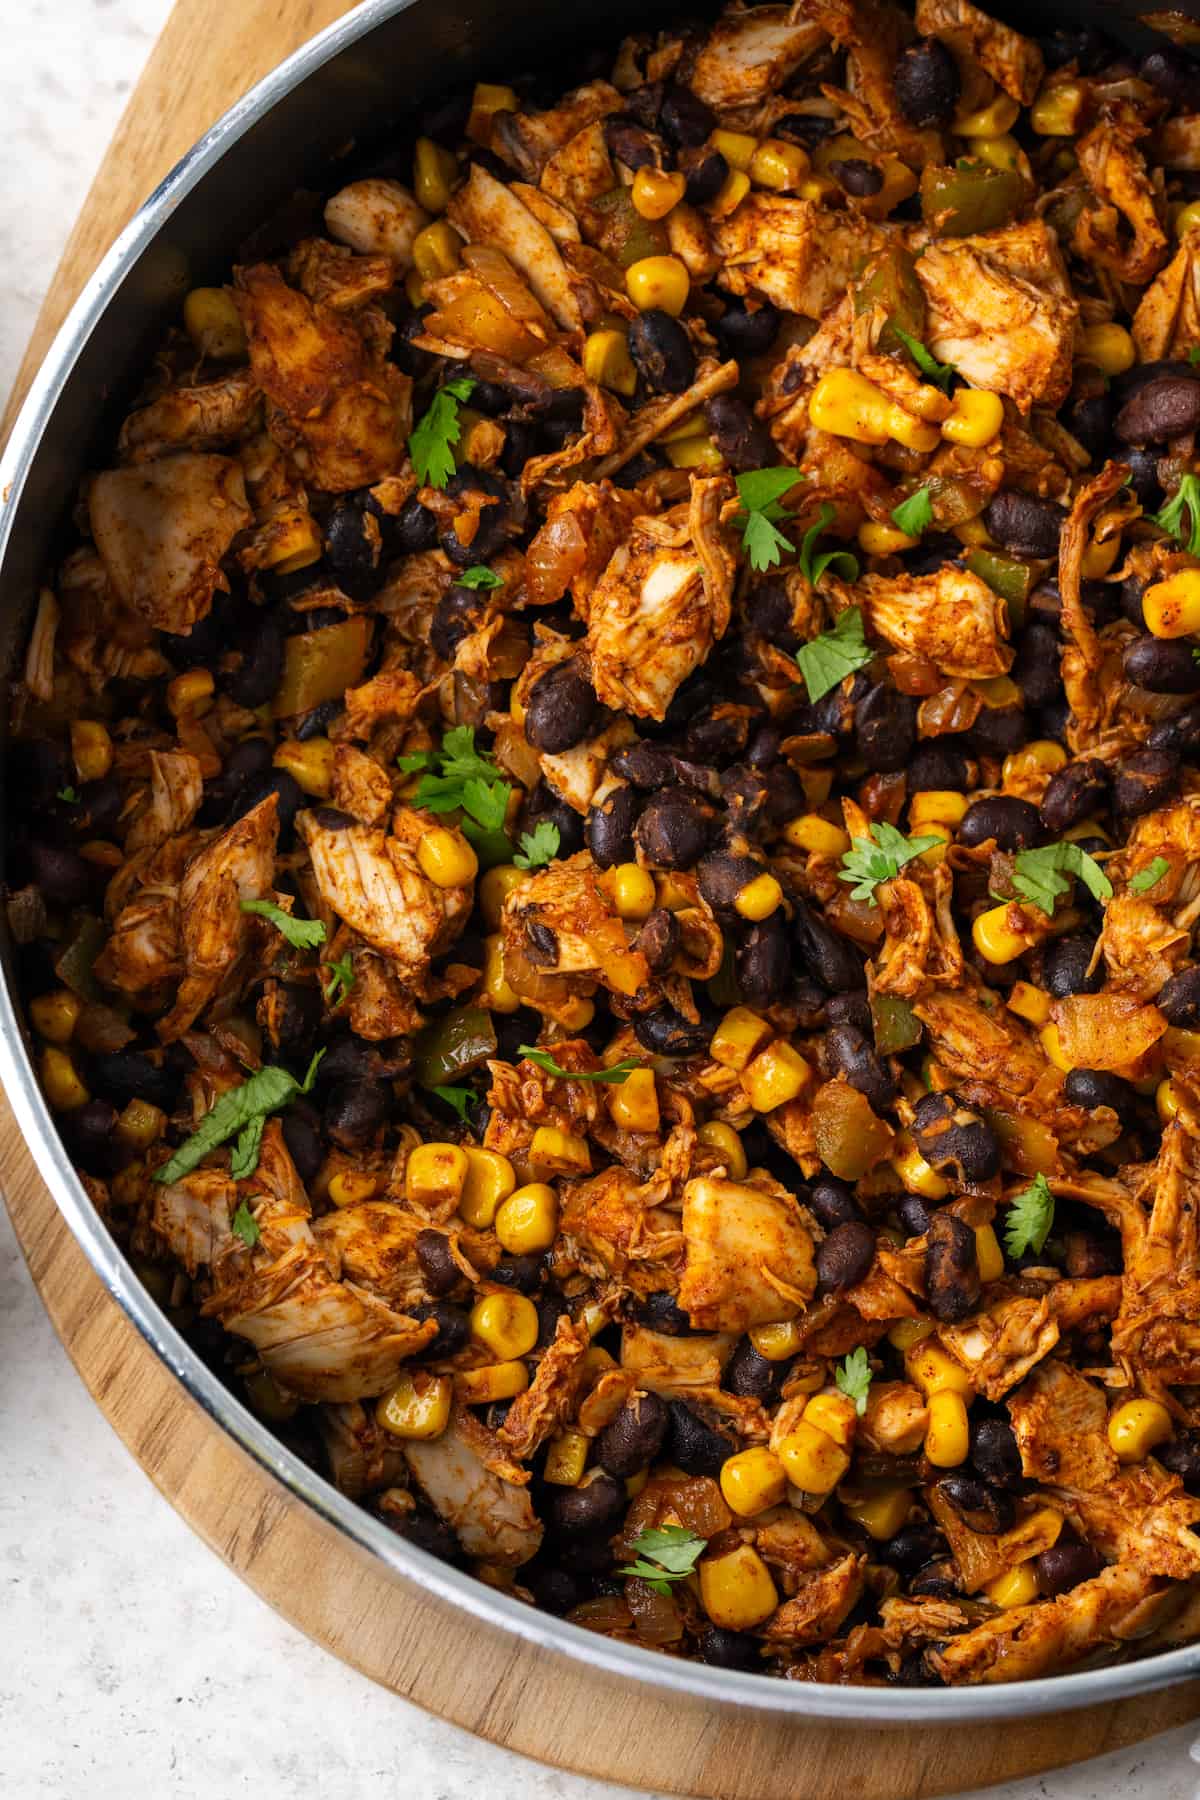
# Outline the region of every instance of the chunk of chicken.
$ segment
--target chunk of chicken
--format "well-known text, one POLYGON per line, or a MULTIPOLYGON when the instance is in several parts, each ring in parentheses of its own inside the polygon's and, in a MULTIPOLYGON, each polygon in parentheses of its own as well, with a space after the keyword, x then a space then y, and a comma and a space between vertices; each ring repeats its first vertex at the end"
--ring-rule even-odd
POLYGON ((959 1324, 943 1326, 939 1334, 945 1347, 969 1370, 978 1390, 992 1400, 999 1400, 1056 1346, 1061 1332, 1048 1297, 1016 1296, 1002 1298, 959 1324))
POLYGON ((1144 1001, 1156 995, 1187 954, 1191 931, 1164 915, 1155 904, 1139 894, 1128 892, 1115 894, 1105 907, 1101 936, 1101 953, 1111 986, 1144 1001))
POLYGON ((1126 1358, 1135 1366, 1168 1383, 1200 1383, 1200 1229, 1197 1222, 1196 1194, 1200 1186, 1200 1146, 1177 1119, 1166 1126, 1157 1158, 1148 1168, 1138 1202, 1151 1204, 1152 1210, 1138 1230, 1137 1214, 1120 1217, 1125 1261, 1121 1306, 1112 1334, 1113 1354, 1126 1358))
POLYGON ((1041 1050, 1003 1008, 989 1007, 968 991, 930 993, 914 1003, 914 1011, 927 1028, 931 1053, 951 1076, 967 1081, 983 1083, 1000 1095, 1018 1096, 1029 1093, 1046 1073, 1047 1065, 1041 1050))
POLYGON ((111 586, 121 601, 153 627, 176 634, 187 633, 208 613, 216 586, 226 586, 219 567, 235 536, 252 523, 240 464, 225 456, 186 452, 142 465, 101 472, 90 484, 87 499, 91 529, 111 586))
POLYGON ((1144 1630, 1145 1602, 1160 1590, 1160 1583, 1149 1572, 1132 1563, 1109 1567, 1093 1580, 1081 1584, 1057 1598, 1007 1610, 927 1653, 930 1665, 950 1684, 981 1684, 1028 1679, 1069 1668, 1091 1654, 1114 1648, 1144 1630))
POLYGON ((369 177, 349 184, 331 197, 324 209, 324 223, 333 239, 360 253, 387 256, 400 271, 413 267, 412 246, 417 235, 431 220, 404 184, 388 178, 369 177))
POLYGON ((940 863, 927 883, 898 877, 877 888, 877 901, 884 915, 886 933, 884 943, 875 956, 874 991, 911 999, 936 987, 956 988, 962 979, 963 955, 953 915, 953 871, 940 863))
POLYGON ((836 1634, 838 1628, 856 1603, 862 1591, 867 1557, 849 1553, 829 1567, 801 1576, 796 1594, 782 1604, 766 1623, 763 1633, 768 1642, 796 1647, 823 1642, 836 1634))
POLYGON ((579 222, 587 236, 594 241, 601 236, 605 222, 604 214, 596 210, 594 204, 601 196, 611 192, 617 183, 602 124, 595 120, 577 133, 547 161, 540 178, 541 191, 564 206, 579 222))
POLYGON ((1200 1574, 1200 1539, 1194 1528, 1200 1521, 1200 1499, 1184 1492, 1178 1476, 1170 1475, 1154 1463, 1148 1463, 1121 1470, 1100 1490, 1078 1491, 1064 1487, 1063 1495, 1080 1521, 1087 1538, 1108 1560, 1135 1566, 1149 1574, 1183 1580, 1200 1574))
POLYGON ((729 626, 735 559, 731 530, 721 523, 722 506, 732 493, 726 477, 693 480, 689 502, 660 517, 635 519, 627 541, 617 550, 590 595, 587 645, 592 659, 593 684, 600 701, 617 709, 661 720, 680 685, 705 658, 729 626))
POLYGON ((1055 1544, 1061 1531, 1061 1517, 1051 1508, 1041 1506, 1004 1532, 980 1532, 970 1528, 940 1486, 935 1484, 926 1493, 927 1503, 934 1520, 947 1539, 962 1590, 973 1595, 1018 1563, 1030 1560, 1055 1544))
POLYGON ((389 292, 395 284, 396 270, 389 256, 381 254, 361 254, 324 238, 311 238, 300 241, 287 258, 286 269, 289 281, 310 299, 340 312, 353 311, 389 292))
POLYGON ((515 1567, 529 1561, 539 1549, 544 1529, 533 1510, 527 1488, 528 1472, 505 1455, 497 1439, 467 1407, 455 1406, 447 1430, 435 1440, 405 1442, 404 1451, 411 1475, 435 1510, 456 1535, 466 1555, 494 1565, 515 1567))
POLYGON ((717 111, 756 105, 781 88, 795 70, 824 43, 825 34, 821 26, 787 5, 767 5, 721 17, 709 32, 691 64, 688 83, 693 92, 717 111))
POLYGON ((526 1461, 546 1439, 563 1426, 572 1413, 586 1376, 583 1360, 590 1343, 590 1333, 564 1313, 557 1322, 554 1339, 541 1357, 529 1387, 514 1400, 498 1432, 499 1440, 513 1456, 526 1461))
POLYGON ((938 37, 961 59, 972 57, 1005 92, 1026 107, 1035 99, 1044 74, 1044 58, 1036 43, 971 4, 969 0, 917 0, 915 23, 920 34, 938 37))
POLYGON ((393 798, 392 780, 385 768, 372 757, 347 742, 337 745, 334 757, 331 799, 337 808, 350 814, 361 823, 377 827, 384 825, 391 810, 393 798))
POLYGON ((630 997, 649 981, 649 968, 642 953, 627 948, 625 929, 601 883, 589 852, 584 851, 531 876, 510 892, 503 906, 501 922, 506 966, 532 962, 547 974, 586 975, 597 979, 612 992, 630 997), (545 946, 553 942, 553 953, 545 946))
POLYGON ((198 758, 186 751, 163 751, 151 750, 149 754, 151 771, 151 787, 147 805, 135 817, 126 835, 124 848, 128 858, 155 849, 191 824, 203 798, 203 776, 198 758))
POLYGON ((595 81, 569 92, 556 107, 539 113, 505 112, 494 115, 494 148, 529 181, 536 182, 549 159, 587 126, 608 115, 623 110, 624 102, 621 93, 606 81, 595 81))
POLYGON ((680 1393, 718 1387, 722 1370, 732 1351, 738 1334, 674 1336, 655 1332, 643 1326, 628 1323, 622 1330, 621 1366, 635 1376, 639 1387, 658 1393, 680 1393))
POLYGON ((941 156, 941 136, 936 130, 920 130, 911 125, 897 103, 893 79, 897 56, 912 37, 912 20, 896 6, 860 0, 804 0, 803 11, 839 45, 848 47, 845 90, 824 81, 821 92, 849 117, 855 138, 872 150, 894 153, 912 166, 919 167, 941 156))
POLYGON ((581 329, 583 319, 559 248, 547 229, 510 189, 480 165, 472 161, 468 181, 453 194, 447 215, 471 244, 489 245, 502 252, 514 268, 525 278, 536 297, 563 329, 581 329))
POLYGON ((1161 359, 1188 359, 1190 352, 1200 345, 1200 230, 1193 229, 1186 234, 1175 255, 1142 295, 1132 322, 1132 333, 1140 361, 1151 362, 1161 359))
POLYGON ((420 1305, 426 1298, 426 1287, 415 1253, 415 1241, 425 1221, 390 1201, 371 1201, 335 1209, 314 1222, 313 1234, 336 1280, 347 1280, 398 1308, 420 1305))
POLYGON ((983 580, 961 565, 949 562, 931 574, 918 576, 867 574, 854 586, 852 598, 861 606, 867 626, 895 648, 925 655, 946 675, 983 680, 1008 671, 1014 655, 1007 641, 1007 606, 983 580))
POLYGON ((1169 241, 1159 217, 1154 187, 1136 141, 1146 128, 1132 108, 1122 107, 1113 111, 1074 144, 1080 168, 1098 203, 1079 212, 1072 243, 1079 256, 1110 271, 1121 280, 1138 285, 1148 282, 1166 262, 1169 241))
POLYGON ((1062 404, 1069 389, 1078 310, 1053 233, 1036 219, 977 236, 937 240, 928 245, 915 266, 927 305, 926 343, 934 356, 955 366, 972 385, 1009 396, 1024 414, 1038 401, 1052 411, 1062 404))
POLYGON ((876 228, 856 215, 827 210, 807 200, 789 198, 755 190, 731 214, 713 224, 713 246, 724 262, 720 283, 735 295, 752 295, 809 318, 820 319, 842 295, 855 274, 878 247, 881 240, 876 228))
POLYGON ((123 423, 117 445, 123 461, 143 463, 180 450, 211 451, 235 443, 257 429, 260 423, 261 397, 249 368, 239 368, 213 381, 193 385, 172 387, 147 405, 132 412, 123 423))
POLYGON ((1056 1358, 1041 1362, 1008 1398, 1009 1413, 1021 1454, 1023 1474, 1041 1483, 1086 1490, 1104 1489, 1117 1474, 1118 1464, 1107 1438, 1107 1411, 1103 1391, 1071 1366, 1056 1358))
POLYGON ((760 1324, 794 1318, 816 1289, 812 1239, 791 1198, 782 1189, 776 1195, 749 1184, 701 1176, 688 1182, 684 1191, 683 1220, 686 1259, 677 1302, 699 1329, 740 1332, 760 1324))

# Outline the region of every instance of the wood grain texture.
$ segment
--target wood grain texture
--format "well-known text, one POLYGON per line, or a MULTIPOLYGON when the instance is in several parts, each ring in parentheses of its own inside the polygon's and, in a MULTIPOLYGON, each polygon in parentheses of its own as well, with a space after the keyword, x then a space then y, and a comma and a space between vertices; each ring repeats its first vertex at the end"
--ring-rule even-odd
MULTIPOLYGON (((711 1800, 915 1800, 1012 1778, 1113 1750, 1198 1716, 1200 1682, 1087 1713, 978 1729, 869 1731, 732 1715, 585 1671, 460 1616, 346 1544, 247 1459, 190 1400, 110 1300, 60 1217, 4 1101, 0 1098, 0 1182, 31 1271, 64 1344, 98 1405, 156 1486, 217 1554, 283 1615, 325 1647, 389 1689, 507 1748, 589 1775, 711 1800)), ((348 9, 340 0, 275 0, 270 8, 230 7, 227 0, 179 0, 123 119, 62 259, 26 357, 9 416, 80 286, 144 196, 219 114, 280 58, 348 9)))

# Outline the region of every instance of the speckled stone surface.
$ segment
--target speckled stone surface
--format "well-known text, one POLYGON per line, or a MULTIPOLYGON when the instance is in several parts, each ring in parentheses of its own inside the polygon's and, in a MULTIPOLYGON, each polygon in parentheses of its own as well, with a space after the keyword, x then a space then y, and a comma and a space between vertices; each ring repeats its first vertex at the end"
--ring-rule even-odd
MULTIPOLYGON (((413 1800, 609 1800, 626 1791, 551 1771, 484 1744, 379 1689, 322 1652, 272 1613, 209 1552, 157 1494, 93 1406, 53 1333, 0 1208, 0 1796, 13 1800, 371 1800, 401 1793, 413 1800)), ((0 396, 6 394, 63 242, 110 134, 167 10, 167 0, 12 0, 0 5, 0 114, 7 144, 0 180, 0 396)), ((1138 1749, 1038 1780, 989 1790, 996 1800, 1200 1800, 1200 1738, 1183 1729, 1138 1749)))

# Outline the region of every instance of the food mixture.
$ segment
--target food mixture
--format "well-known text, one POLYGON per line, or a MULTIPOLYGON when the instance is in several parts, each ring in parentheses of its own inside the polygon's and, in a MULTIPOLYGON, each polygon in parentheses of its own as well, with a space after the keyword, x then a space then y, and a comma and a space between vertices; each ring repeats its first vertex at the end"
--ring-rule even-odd
POLYGON ((106 462, 79 490, 75 547, 42 590, 13 720, 7 905, 41 1081, 85 1188, 154 1295, 236 1395, 394 1531, 518 1598, 614 1639, 800 1681, 967 1685, 1042 1676, 1200 1637, 1200 972, 1192 945, 1200 889, 1200 66, 1166 40, 1139 60, 1095 30, 1030 40, 963 0, 801 0, 632 38, 566 74, 476 85, 419 121, 419 135, 263 228, 223 285, 190 291, 106 462))

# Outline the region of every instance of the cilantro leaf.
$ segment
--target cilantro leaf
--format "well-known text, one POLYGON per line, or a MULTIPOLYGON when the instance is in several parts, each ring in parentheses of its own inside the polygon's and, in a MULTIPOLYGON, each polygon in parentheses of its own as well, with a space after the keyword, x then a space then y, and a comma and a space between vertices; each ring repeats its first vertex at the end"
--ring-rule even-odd
POLYGON ((456 578, 457 585, 473 590, 490 591, 504 586, 503 579, 485 565, 475 565, 459 573, 456 578))
POLYGON ((781 563, 783 554, 795 552, 795 544, 781 532, 773 520, 764 512, 752 512, 738 517, 743 522, 743 544, 752 568, 760 573, 781 563))
POLYGON ((891 518, 897 528, 908 536, 919 537, 933 522, 933 510, 931 492, 928 487, 921 487, 892 509, 891 518))
POLYGON ((247 1203, 243 1198, 239 1203, 231 1221, 231 1229, 248 1247, 252 1247, 260 1241, 261 1234, 260 1229, 247 1203))
POLYGON ((852 583, 858 579, 859 565, 856 557, 848 551, 836 550, 814 554, 815 542, 836 516, 836 510, 829 502, 822 504, 817 520, 803 537, 799 559, 800 570, 811 585, 816 586, 827 568, 838 564, 836 571, 847 581, 852 583))
POLYGON ((518 1048, 518 1055, 536 1064, 552 1076, 563 1079, 607 1083, 623 1083, 633 1071, 646 1066, 639 1058, 629 1058, 621 1061, 609 1068, 588 1072, 582 1072, 564 1069, 555 1060, 551 1053, 536 1047, 522 1044, 518 1048))
POLYGON ((323 996, 327 1004, 333 1007, 340 1005, 355 985, 352 954, 348 952, 340 958, 326 961, 323 966, 330 970, 330 978, 323 988, 323 996))
POLYGON ((1057 900, 1070 891, 1070 876, 1078 876, 1096 899, 1107 900, 1112 896, 1112 885, 1097 862, 1075 842, 1061 842, 1039 848, 1017 852, 1013 867, 1013 885, 1020 898, 1052 917, 1057 900))
POLYGON ((1170 866, 1167 859, 1158 855, 1129 881, 1129 890, 1134 893, 1143 894, 1156 885, 1159 880, 1168 870, 1170 866))
POLYGON ((437 755, 441 765, 441 773, 449 778, 464 780, 474 777, 489 779, 498 774, 497 766, 490 756, 476 749, 474 727, 456 726, 446 731, 437 755))
POLYGON ((403 773, 410 774, 430 770, 433 766, 436 759, 436 753, 430 750, 412 752, 396 757, 397 766, 403 773))
MULTIPOLYGON (((428 770, 435 762, 439 771, 423 773, 416 794, 417 805, 440 814, 461 809, 472 823, 488 833, 502 833, 512 789, 493 760, 475 748, 473 727, 453 727, 445 733, 441 746, 436 752, 428 753, 429 761, 421 765, 428 770)), ((401 768, 413 759, 401 758, 401 768)))
POLYGON ((633 1564, 622 1566, 617 1572, 642 1578, 655 1592, 665 1595, 670 1593, 670 1582, 681 1580, 691 1573, 699 1556, 705 1548, 707 1540, 681 1526, 667 1525, 662 1527, 644 1529, 634 1541, 632 1549, 637 1559, 633 1564))
POLYGON ((743 508, 748 512, 768 512, 780 502, 787 493, 805 478, 799 470, 790 466, 778 466, 747 472, 736 477, 736 485, 743 508))
POLYGON ((72 786, 66 786, 57 791, 56 798, 65 803, 72 805, 78 803, 79 799, 79 795, 76 789, 72 786))
POLYGON ((238 1136, 231 1156, 230 1173, 235 1180, 243 1179, 253 1174, 258 1165, 265 1120, 264 1115, 257 1115, 244 1126, 238 1136))
POLYGON ((1200 361, 1200 345, 1190 347, 1188 352, 1187 359, 1190 364, 1194 365, 1200 361))
POLYGON ((315 1053, 302 1084, 284 1067, 269 1065, 258 1071, 238 1086, 221 1095, 193 1132, 166 1163, 155 1172, 154 1181, 164 1184, 176 1181, 196 1167, 209 1152, 238 1134, 253 1120, 280 1109, 296 1097, 311 1091, 319 1065, 325 1053, 323 1049, 315 1053))
POLYGON ((453 1109, 465 1125, 468 1111, 478 1097, 471 1088, 463 1086, 435 1086, 431 1091, 453 1109))
POLYGON ((779 520, 790 517, 781 504, 782 497, 805 478, 793 467, 778 467, 747 472, 735 478, 743 510, 736 515, 735 522, 743 531, 743 544, 753 569, 761 573, 779 563, 783 552, 792 553, 796 546, 777 528, 779 520))
POLYGON ((848 1397, 854 1400, 857 1414, 862 1417, 866 1410, 868 1392, 873 1378, 866 1349, 860 1346, 848 1354, 835 1370, 835 1382, 838 1389, 848 1397))
POLYGON ((1149 514, 1150 519, 1173 537, 1192 555, 1200 555, 1200 478, 1190 472, 1181 477, 1177 491, 1157 514, 1149 514), (1182 518, 1187 511, 1187 529, 1185 534, 1182 518))
POLYGON ((1015 1197, 1010 1207, 1005 1224, 1005 1246, 1010 1256, 1018 1259, 1030 1248, 1040 1254, 1052 1226, 1055 1210, 1055 1198, 1049 1187, 1044 1174, 1038 1173, 1030 1187, 1015 1197))
POLYGON ((476 777, 465 782, 462 787, 461 804, 462 810, 485 830, 494 831, 502 829, 506 817, 508 801, 512 793, 512 787, 502 780, 487 782, 476 777))
POLYGON ((947 391, 957 370, 951 365, 940 363, 918 339, 908 333, 892 317, 889 321, 890 329, 902 343, 919 371, 931 382, 947 391))
POLYGON ((460 441, 459 403, 468 399, 477 384, 472 377, 459 377, 443 385, 410 436, 409 446, 414 468, 422 485, 444 488, 456 469, 452 446, 460 441))
POLYGON ((839 879, 859 884, 852 889, 852 898, 867 900, 870 905, 876 905, 874 891, 877 885, 896 876, 902 867, 941 841, 933 836, 906 837, 888 822, 881 820, 870 826, 870 838, 853 838, 851 850, 843 855, 839 879))
POLYGON ((560 846, 560 830, 551 820, 542 819, 537 822, 533 833, 521 833, 520 847, 513 857, 514 866, 527 870, 548 865, 557 854, 560 846))
POLYGON ((325 925, 320 921, 295 918, 277 905, 267 900, 253 899, 239 901, 240 912, 265 917, 272 923, 291 946, 298 949, 314 948, 323 943, 327 935, 325 925))
POLYGON ((796 660, 805 681, 810 701, 815 702, 841 683, 843 679, 869 663, 875 653, 866 645, 863 630, 861 609, 851 606, 840 614, 832 629, 821 634, 796 652, 796 660))

